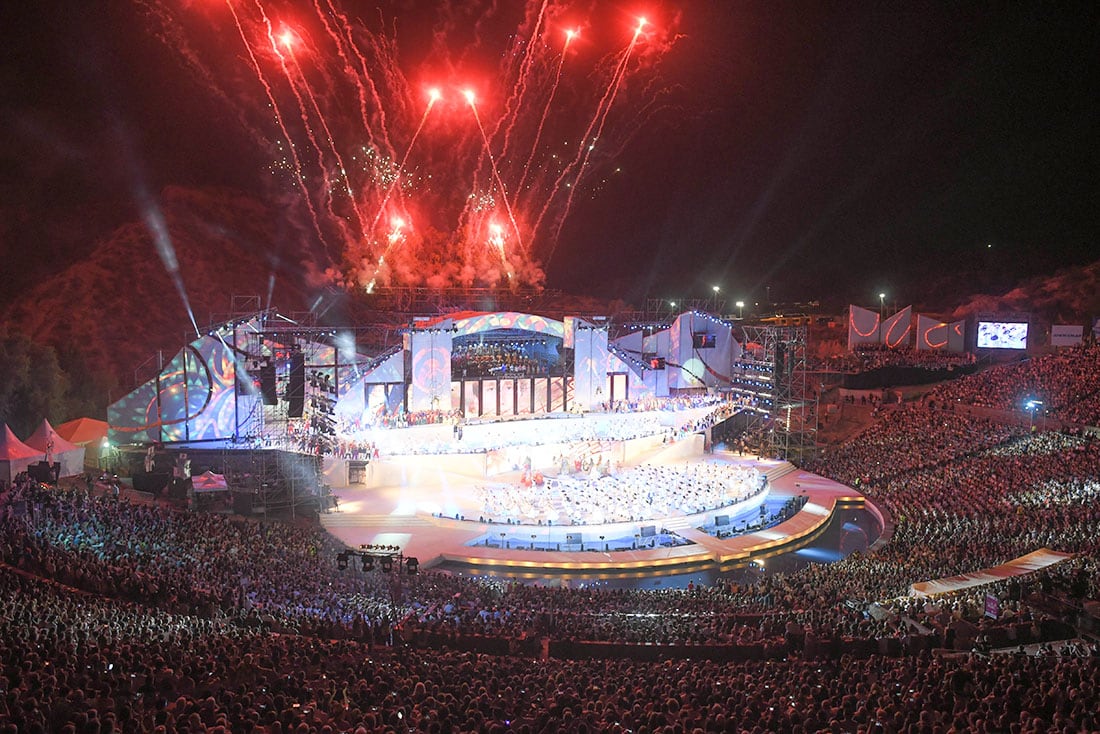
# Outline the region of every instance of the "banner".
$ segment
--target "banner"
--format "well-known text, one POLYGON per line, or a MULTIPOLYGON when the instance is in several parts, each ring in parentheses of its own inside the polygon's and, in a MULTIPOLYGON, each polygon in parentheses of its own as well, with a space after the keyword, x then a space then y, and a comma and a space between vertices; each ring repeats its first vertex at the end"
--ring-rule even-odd
POLYGON ((848 349, 852 350, 855 346, 862 344, 880 344, 880 332, 879 313, 850 304, 848 323, 848 349))
POLYGON ((918 314, 916 330, 916 349, 921 350, 926 350, 952 352, 965 352, 965 320, 948 323, 918 314))
POLYGON ((912 327, 912 307, 908 306, 897 313, 885 319, 882 325, 882 343, 889 348, 894 349, 910 346, 912 327))
POLYGON ((1050 345, 1058 347, 1075 346, 1082 342, 1084 328, 1080 325, 1052 325, 1050 345))

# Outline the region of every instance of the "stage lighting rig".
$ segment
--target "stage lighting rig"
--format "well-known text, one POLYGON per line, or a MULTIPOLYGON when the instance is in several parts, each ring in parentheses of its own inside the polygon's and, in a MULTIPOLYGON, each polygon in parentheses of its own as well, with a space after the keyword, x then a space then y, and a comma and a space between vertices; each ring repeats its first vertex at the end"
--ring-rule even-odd
POLYGON ((414 557, 405 557, 402 552, 400 546, 389 544, 362 544, 359 551, 350 550, 339 553, 336 557, 338 570, 348 570, 350 559, 359 558, 362 572, 370 572, 378 568, 383 573, 389 574, 403 569, 409 575, 417 575, 419 571, 419 560, 414 557))

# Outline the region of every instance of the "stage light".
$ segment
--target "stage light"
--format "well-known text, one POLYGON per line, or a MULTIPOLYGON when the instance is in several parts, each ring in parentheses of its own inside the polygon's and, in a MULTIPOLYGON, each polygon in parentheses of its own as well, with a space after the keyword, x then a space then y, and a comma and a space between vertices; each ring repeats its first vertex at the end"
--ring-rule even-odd
POLYGON ((367 555, 361 556, 361 567, 363 572, 369 572, 373 570, 374 566, 374 557, 367 555))
POLYGON ((349 554, 345 552, 337 554, 337 564, 338 570, 342 571, 347 569, 348 567, 349 554))
POLYGON ((393 558, 388 556, 381 559, 381 571, 384 573, 391 573, 393 569, 393 558))
POLYGON ((408 575, 417 575, 419 568, 419 563, 417 558, 413 557, 409 557, 406 561, 406 569, 408 575))
POLYGON ((468 89, 462 92, 463 95, 468 103, 472 106, 475 104, 476 98, 474 92, 468 89))

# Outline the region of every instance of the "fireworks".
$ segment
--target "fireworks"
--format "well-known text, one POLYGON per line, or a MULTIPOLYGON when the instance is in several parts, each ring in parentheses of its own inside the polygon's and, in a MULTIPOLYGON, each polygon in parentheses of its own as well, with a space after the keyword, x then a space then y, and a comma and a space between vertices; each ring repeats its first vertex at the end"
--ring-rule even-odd
POLYGON ((156 0, 146 0, 150 18, 165 41, 215 34, 219 51, 204 59, 187 43, 185 61, 221 100, 237 105, 236 116, 257 144, 272 152, 271 180, 292 196, 310 224, 305 236, 317 242, 334 280, 370 291, 379 285, 539 284, 578 190, 640 124, 659 90, 659 63, 676 42, 674 17, 661 22, 595 14, 596 3, 580 27, 577 9, 551 0, 529 0, 526 5, 471 1, 462 6, 443 4, 431 19, 378 16, 361 17, 329 0, 314 0, 312 5, 240 0, 175 8, 156 0), (431 39, 409 49, 399 44, 398 29, 431 27, 431 39), (635 53, 645 43, 649 53, 635 53))

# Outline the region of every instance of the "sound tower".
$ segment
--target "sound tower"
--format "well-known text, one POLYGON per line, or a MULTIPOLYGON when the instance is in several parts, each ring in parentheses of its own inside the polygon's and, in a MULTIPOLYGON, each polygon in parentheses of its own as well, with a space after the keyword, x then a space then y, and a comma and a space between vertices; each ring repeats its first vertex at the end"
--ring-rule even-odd
POLYGON ((276 388, 276 374, 275 365, 269 361, 263 363, 259 370, 260 380, 260 388, 264 405, 272 406, 277 405, 278 400, 276 388))
POLYGON ((305 373, 304 354, 297 348, 290 354, 290 365, 289 378, 286 396, 288 403, 288 418, 301 418, 304 411, 305 381, 305 373))

